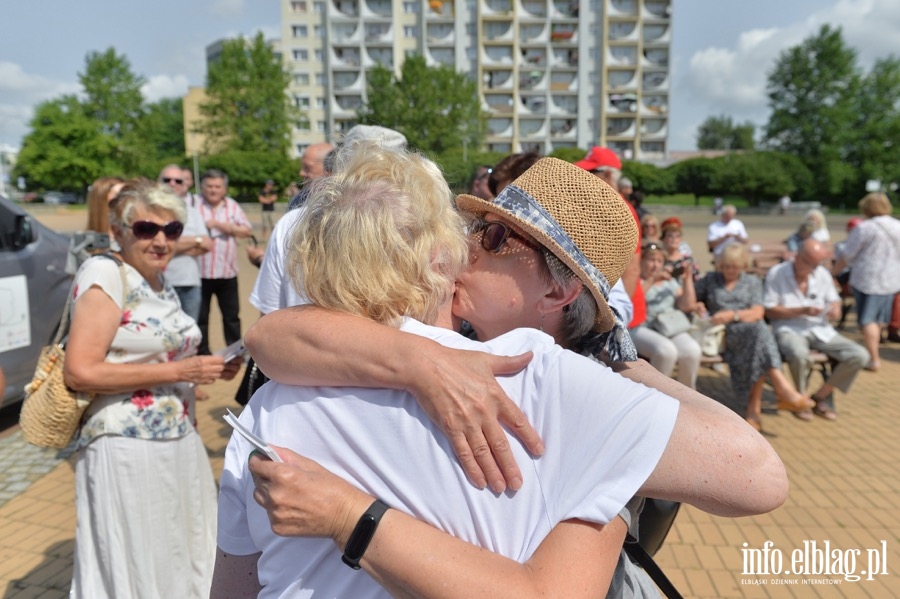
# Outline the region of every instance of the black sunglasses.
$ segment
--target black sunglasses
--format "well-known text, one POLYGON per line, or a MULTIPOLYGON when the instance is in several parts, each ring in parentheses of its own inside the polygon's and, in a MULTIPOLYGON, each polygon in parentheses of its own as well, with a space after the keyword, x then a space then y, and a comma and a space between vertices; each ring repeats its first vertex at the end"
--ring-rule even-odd
POLYGON ((498 253, 509 237, 515 238, 528 247, 538 252, 542 251, 542 247, 534 242, 528 239, 503 223, 495 221, 488 222, 483 219, 475 219, 470 226, 469 232, 470 236, 482 232, 481 245, 486 251, 493 253, 498 253))
POLYGON ((173 241, 178 239, 183 232, 184 226, 180 221, 172 221, 163 225, 148 221, 143 220, 132 223, 130 227, 134 235, 138 239, 145 240, 152 239, 157 236, 161 230, 167 239, 173 241))
POLYGON ((184 183, 184 179, 173 178, 169 177, 163 177, 162 176, 161 181, 166 184, 173 183, 180 185, 184 183))

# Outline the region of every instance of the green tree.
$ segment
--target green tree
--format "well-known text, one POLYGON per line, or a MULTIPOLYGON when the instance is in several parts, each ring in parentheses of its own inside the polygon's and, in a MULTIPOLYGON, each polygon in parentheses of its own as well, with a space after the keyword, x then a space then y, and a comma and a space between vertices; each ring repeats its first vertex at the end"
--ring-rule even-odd
POLYGON ((752 207, 758 205, 763 201, 773 201, 785 194, 794 195, 796 188, 794 177, 786 162, 773 152, 745 152, 714 159, 720 165, 716 188, 720 194, 739 195, 745 198, 752 207))
POLYGON ((662 169, 651 164, 634 161, 624 161, 623 166, 623 175, 631 179, 635 188, 645 194, 660 195, 664 195, 674 193, 675 189, 675 181, 672 172, 666 169, 662 169))
POLYGON ((143 113, 143 96, 140 90, 146 79, 132 73, 130 63, 124 55, 118 55, 112 47, 103 52, 90 52, 85 59, 85 69, 78 76, 85 95, 83 103, 85 115, 99 122, 102 131, 117 139, 124 139, 134 131, 143 113))
POLYGON ((209 100, 199 107, 204 118, 197 130, 207 136, 208 151, 229 151, 272 152, 286 156, 289 148, 291 123, 299 116, 289 102, 286 92, 291 77, 284 68, 280 57, 266 43, 261 32, 251 41, 240 38, 225 41, 220 56, 208 66, 206 94, 209 100))
POLYGON ((716 117, 709 117, 698 127, 697 140, 697 148, 703 150, 753 150, 755 145, 754 139, 755 127, 750 121, 742 125, 735 125, 731 117, 723 115, 716 117))
POLYGON ((390 70, 380 64, 369 72, 367 83, 368 102, 358 111, 358 121, 363 124, 373 124, 392 128, 404 134, 412 146, 432 155, 440 155, 451 148, 462 148, 464 144, 473 152, 482 146, 486 132, 486 119, 482 112, 476 82, 446 66, 428 67, 423 56, 418 55, 405 58, 399 79, 390 70))
POLYGON ((563 160, 570 163, 574 163, 584 159, 587 153, 586 151, 579 148, 569 147, 561 147, 553 150, 549 155, 550 156, 563 160))
POLYGON ((858 132, 851 149, 851 163, 858 166, 857 176, 853 182, 851 189, 845 190, 845 198, 851 202, 863 193, 866 179, 880 180, 885 184, 900 182, 900 106, 897 101, 900 96, 900 58, 890 57, 877 61, 865 77, 855 100, 856 121, 853 128, 858 132))
POLYGON ((695 203, 699 206, 699 196, 715 194, 720 190, 721 171, 721 163, 717 160, 701 157, 681 161, 670 166, 666 170, 672 178, 676 190, 683 193, 692 193, 695 197, 695 203))
POLYGON ((181 98, 164 98, 156 102, 146 105, 144 112, 137 125, 137 134, 145 151, 150 153, 155 159, 165 159, 185 156, 183 113, 183 103, 181 98))
POLYGON ((856 133, 851 125, 854 121, 855 99, 860 90, 860 77, 856 65, 856 52, 845 45, 840 30, 824 24, 817 34, 806 39, 799 45, 783 51, 769 74, 767 88, 771 115, 765 129, 765 138, 769 147, 798 156, 814 175, 814 192, 818 199, 834 202, 855 176, 853 166, 848 163, 849 151, 856 133))
POLYGON ((81 192, 99 176, 119 173, 119 165, 114 160, 116 141, 108 134, 101 130, 102 124, 87 115, 82 104, 73 96, 65 96, 39 104, 30 123, 31 130, 24 139, 14 172, 15 177, 25 177, 28 189, 59 190, 81 192))

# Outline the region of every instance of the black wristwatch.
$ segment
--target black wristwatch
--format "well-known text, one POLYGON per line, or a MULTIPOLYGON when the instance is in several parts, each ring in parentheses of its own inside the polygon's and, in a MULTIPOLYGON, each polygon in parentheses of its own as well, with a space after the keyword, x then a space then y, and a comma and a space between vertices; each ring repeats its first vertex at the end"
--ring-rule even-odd
POLYGON ((350 536, 342 556, 342 561, 353 569, 360 569, 359 561, 363 556, 373 536, 382 517, 387 510, 389 506, 377 498, 360 518, 350 536))

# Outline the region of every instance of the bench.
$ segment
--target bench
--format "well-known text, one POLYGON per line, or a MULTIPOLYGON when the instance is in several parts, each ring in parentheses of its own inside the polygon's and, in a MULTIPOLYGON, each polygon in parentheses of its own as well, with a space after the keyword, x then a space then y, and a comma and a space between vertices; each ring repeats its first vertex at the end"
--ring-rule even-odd
MULTIPOLYGON (((814 371, 819 371, 825 380, 829 376, 836 362, 822 352, 815 350, 810 350, 810 357, 814 367, 810 371, 810 378, 814 371)), ((701 357, 699 365, 712 368, 715 364, 724 364, 724 359, 721 355, 709 356, 704 354, 701 357)))

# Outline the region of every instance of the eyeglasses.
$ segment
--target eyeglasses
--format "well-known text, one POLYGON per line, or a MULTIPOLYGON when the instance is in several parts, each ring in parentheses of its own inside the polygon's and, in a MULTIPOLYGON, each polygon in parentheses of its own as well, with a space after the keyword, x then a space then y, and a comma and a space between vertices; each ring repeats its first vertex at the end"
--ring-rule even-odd
POLYGON ((161 181, 166 184, 173 183, 180 185, 184 183, 184 179, 175 178, 169 177, 163 177, 162 176, 161 181))
POLYGON ((542 247, 528 239, 503 223, 495 221, 488 222, 483 219, 477 219, 472 222, 469 231, 470 236, 482 232, 481 245, 486 251, 493 253, 498 253, 509 237, 515 238, 528 247, 538 252, 542 251, 542 247))
POLYGON ((145 240, 152 239, 157 236, 160 231, 164 232, 166 239, 172 241, 177 240, 182 234, 184 226, 180 221, 172 221, 163 225, 149 221, 142 221, 133 222, 130 227, 134 235, 137 239, 145 240))

